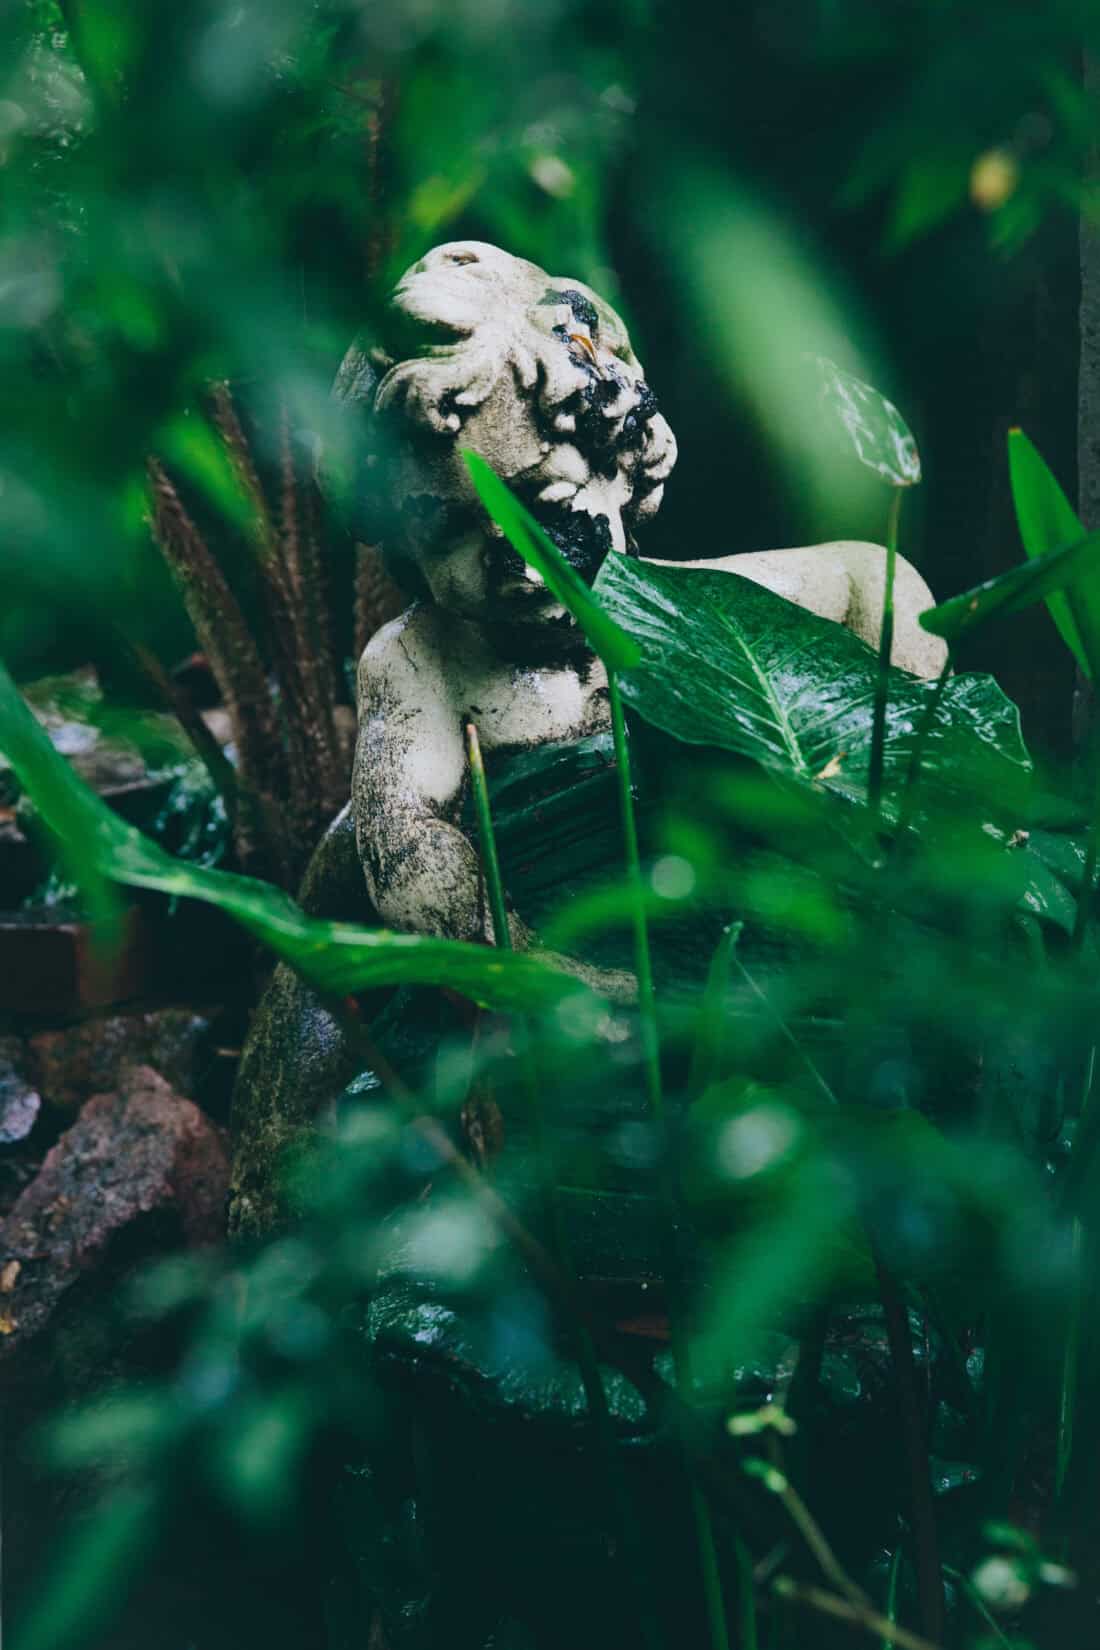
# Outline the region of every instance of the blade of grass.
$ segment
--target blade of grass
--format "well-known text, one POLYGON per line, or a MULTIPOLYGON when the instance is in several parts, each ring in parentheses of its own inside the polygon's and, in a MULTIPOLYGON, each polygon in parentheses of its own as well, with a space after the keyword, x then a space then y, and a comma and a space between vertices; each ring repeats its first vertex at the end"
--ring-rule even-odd
MULTIPOLYGON (((892 1555, 889 1570, 885 1612, 887 1621, 893 1626, 897 1624, 898 1610, 898 1596, 902 1554, 902 1546, 900 1540, 892 1555)), ((882 1650, 889 1650, 893 1639, 884 1636, 882 1643, 882 1650)))
POLYGON ((1050 603, 1051 597, 1065 591, 1095 560, 1100 567, 1100 534, 1089 534, 1045 550, 1031 559, 920 614, 919 621, 923 628, 953 644, 989 621, 1025 610, 1040 601, 1050 603))
POLYGON ((512 945, 492 818, 487 781, 477 728, 471 721, 465 726, 467 751, 483 872, 489 899, 495 944, 502 951, 511 951, 512 945))
POLYGON ((491 518, 497 523, 519 555, 538 572, 557 599, 567 608, 608 670, 630 668, 641 660, 637 644, 609 617, 588 586, 564 558, 545 531, 486 462, 474 451, 464 450, 463 456, 477 495, 491 518))
MULTIPOLYGON (((1052 550, 1074 543, 1086 535, 1084 528, 1046 462, 1022 430, 1013 427, 1007 437, 1010 481, 1017 521, 1024 549, 1029 558, 1036 558, 1052 550)), ((1092 677, 1100 638, 1099 592, 1078 589, 1077 593, 1054 591, 1046 598, 1051 617, 1086 675, 1092 677)))

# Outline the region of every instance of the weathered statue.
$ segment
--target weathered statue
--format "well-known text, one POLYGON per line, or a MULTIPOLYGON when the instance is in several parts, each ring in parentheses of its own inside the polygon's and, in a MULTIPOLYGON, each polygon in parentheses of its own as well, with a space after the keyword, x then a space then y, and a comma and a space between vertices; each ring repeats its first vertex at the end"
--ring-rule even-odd
MULTIPOLYGON (((367 420, 370 453, 360 478, 393 575, 411 604, 372 638, 358 667, 359 732, 350 803, 319 844, 301 894, 315 914, 464 939, 492 939, 466 796, 465 721, 477 724, 491 783, 515 945, 531 946, 562 891, 616 874, 621 848, 605 674, 575 624, 481 509, 461 454, 472 448, 512 487, 587 582, 608 555, 637 556, 636 533, 658 508, 677 450, 618 316, 591 291, 478 242, 440 246, 404 275, 392 302, 403 343, 391 359, 350 352, 336 388, 367 420)), ((378 1267, 361 1327, 369 1369, 395 1399, 368 1470, 348 1474, 346 1524, 360 1577, 389 1649, 635 1643, 633 1616, 607 1581, 613 1516, 574 1353, 555 1332, 502 1330, 486 1294, 459 1299, 415 1259, 400 1212, 380 1230, 378 1267), (478 1582, 486 1551, 493 1553, 494 1586, 478 1582)), ((691 1569, 690 1520, 680 1516, 682 1472, 650 1401, 661 1344, 665 1260, 651 1173, 613 1155, 647 1129, 634 1040, 628 1035, 601 1060, 557 1046, 552 1141, 555 1208, 594 1315, 617 1340, 601 1342, 600 1378, 623 1459, 623 1483, 648 1547, 630 1562, 653 1581, 637 1608, 662 1615, 661 1638, 702 1637, 669 1578, 691 1569)), ((280 1217, 279 1160, 351 1083, 369 1087, 338 1023, 288 969, 279 968, 257 1016, 234 1097, 233 1227, 261 1233, 280 1217)), ((733 569, 876 643, 885 553, 874 545, 847 542, 690 564, 733 569)), ((398 993, 365 1009, 372 1035, 405 1077, 453 1031, 468 1050, 471 1030, 442 992, 398 993)), ((524 1135, 531 1111, 510 1104, 506 1071, 495 1093, 503 1141, 493 1180, 537 1231, 547 1209, 524 1135)), ((880 1439, 893 1417, 877 1318, 835 1402, 845 1440, 858 1402, 863 1436, 880 1439)), ((893 662, 924 676, 939 672, 943 646, 916 623, 931 597, 915 570, 898 562, 893 662)), ((758 1363, 730 1374, 738 1403, 753 1406, 785 1390, 798 1354, 786 1330, 758 1363)), ((582 960, 560 958, 624 999, 635 990, 629 956, 599 935, 582 960)), ((677 943, 664 928, 653 949, 658 972, 683 943, 689 967, 667 971, 693 991, 712 948, 692 912, 677 943)), ((875 1474, 884 1450, 877 1441, 821 1472, 848 1493, 854 1454, 869 1468, 859 1504, 885 1493, 875 1474)), ((530 1316, 521 1266, 506 1253, 493 1280, 530 1316)), ((851 1341, 858 1320, 848 1316, 837 1333, 851 1341)))
MULTIPOLYGON (((309 910, 461 939, 490 938, 476 851, 461 822, 466 770, 462 724, 473 719, 488 759, 545 747, 574 747, 608 728, 606 678, 573 622, 482 510, 460 454, 477 451, 526 503, 574 567, 590 582, 608 554, 638 555, 635 533, 658 508, 677 448, 618 316, 590 290, 481 242, 439 246, 406 273, 392 298, 394 317, 409 342, 399 359, 369 358, 353 349, 341 370, 336 391, 368 412, 376 453, 363 488, 384 494, 382 528, 388 563, 412 604, 369 642, 359 666, 359 734, 350 805, 322 842, 302 892, 309 910)), ((234 1222, 247 1230, 270 1220, 272 1159, 355 1074, 338 1027, 287 970, 280 969, 259 1016, 242 1068, 235 1109, 236 1157, 234 1222)), ((686 564, 731 569, 877 644, 885 556, 876 545, 843 541, 686 564)), ((932 599, 917 571, 898 559, 893 663, 925 677, 940 671, 944 644, 919 628, 916 616, 932 599)), ((530 944, 530 918, 516 910, 510 916, 514 944, 530 944)))
MULTIPOLYGON (((658 510, 677 447, 618 316, 586 286, 544 272, 489 245, 463 242, 438 247, 403 276, 392 303, 429 336, 454 338, 389 366, 374 395, 375 411, 393 430, 398 568, 421 599, 371 641, 359 666, 359 747, 352 789, 357 839, 368 888, 382 921, 397 927, 467 939, 483 933, 475 853, 456 821, 466 771, 462 722, 475 720, 485 752, 581 738, 607 725, 605 676, 570 619, 481 510, 460 454, 471 447, 509 482, 588 582, 609 552, 636 554, 635 531, 658 510)), ((845 542, 686 564, 732 569, 877 644, 885 554, 875 545, 845 542)), ((943 663, 943 643, 919 628, 916 615, 932 601, 920 575, 905 561, 898 564, 893 662, 921 675, 935 675, 943 663)), ((514 939, 527 938, 517 919, 514 939)))

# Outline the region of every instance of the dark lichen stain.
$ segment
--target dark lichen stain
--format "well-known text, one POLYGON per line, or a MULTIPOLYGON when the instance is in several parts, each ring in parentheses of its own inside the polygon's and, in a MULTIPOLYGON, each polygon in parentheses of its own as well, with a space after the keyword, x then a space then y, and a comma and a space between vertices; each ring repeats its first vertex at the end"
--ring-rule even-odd
POLYGON ((612 547, 609 519, 605 514, 592 515, 582 510, 575 510, 564 504, 541 503, 538 507, 538 519, 563 557, 586 582, 591 584, 612 547))
POLYGON ((549 288, 539 303, 544 306, 557 307, 564 303, 568 305, 575 321, 579 324, 587 327, 594 341, 599 332, 599 319, 598 312, 593 302, 577 289, 569 288, 561 289, 549 288))

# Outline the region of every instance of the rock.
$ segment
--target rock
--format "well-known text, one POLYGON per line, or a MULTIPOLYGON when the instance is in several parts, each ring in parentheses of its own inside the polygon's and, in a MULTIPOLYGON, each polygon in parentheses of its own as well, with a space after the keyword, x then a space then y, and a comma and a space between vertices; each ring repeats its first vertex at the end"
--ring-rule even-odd
POLYGON ((28 1057, 22 1038, 0 1038, 0 1148, 17 1144, 28 1137, 37 1119, 41 1106, 41 1097, 28 1079, 28 1057))
POLYGON ((149 1066, 131 1066, 122 1071, 118 1093, 99 1094, 86 1102, 73 1126, 60 1137, 0 1228, 0 1360, 11 1356, 47 1325, 68 1292, 103 1263, 114 1244, 124 1237, 128 1257, 143 1258, 148 1249, 213 1244, 221 1238, 229 1165, 222 1136, 191 1101, 182 1098, 149 1066))
POLYGON ((198 1048, 209 1029, 208 1019, 186 1008, 166 1008, 153 1011, 94 1018, 32 1036, 28 1041, 29 1068, 39 1092, 49 1106, 74 1112, 89 1096, 116 1088, 123 1064, 142 1062, 154 1068, 174 1089, 191 1096, 196 1088, 198 1048))

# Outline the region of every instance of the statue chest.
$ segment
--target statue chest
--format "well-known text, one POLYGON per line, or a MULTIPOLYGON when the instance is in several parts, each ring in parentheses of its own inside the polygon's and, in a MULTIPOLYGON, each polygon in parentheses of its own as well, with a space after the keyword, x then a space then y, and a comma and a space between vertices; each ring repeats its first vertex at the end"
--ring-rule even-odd
POLYGON ((606 678, 598 664, 594 662, 581 669, 514 666, 485 672, 472 672, 460 682, 458 698, 462 717, 475 722, 485 751, 527 749, 548 743, 581 739, 609 727, 606 678))

